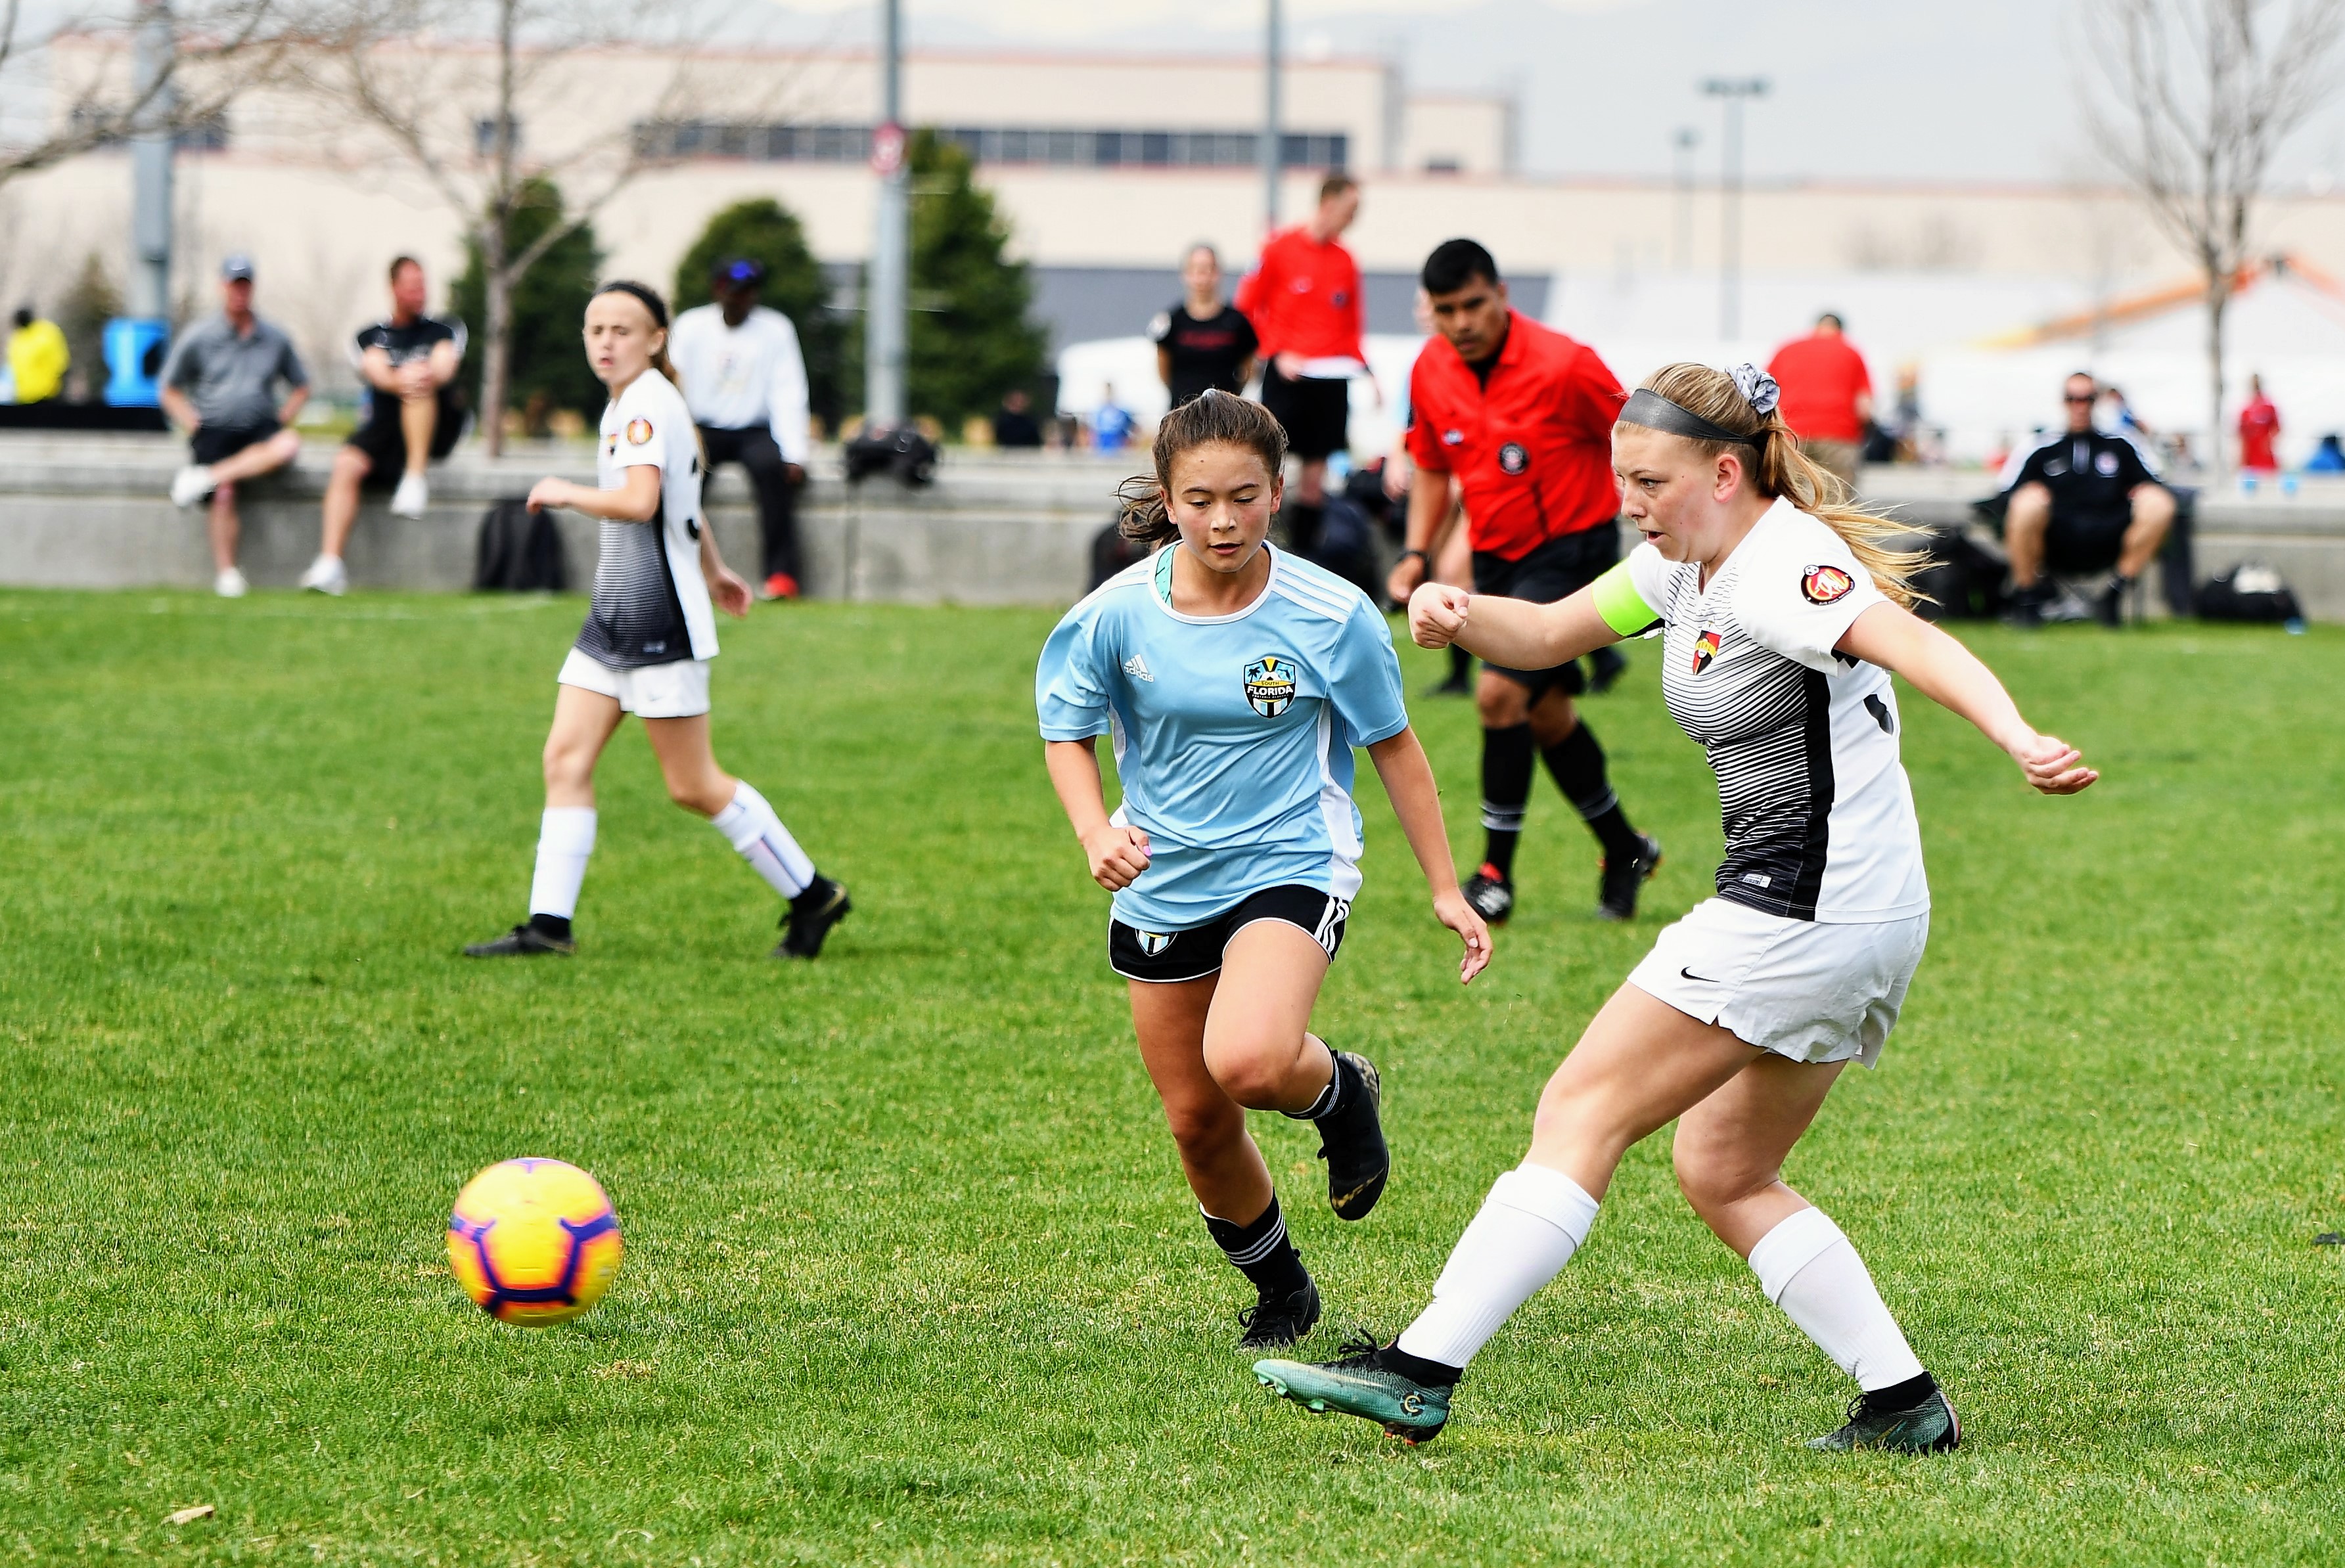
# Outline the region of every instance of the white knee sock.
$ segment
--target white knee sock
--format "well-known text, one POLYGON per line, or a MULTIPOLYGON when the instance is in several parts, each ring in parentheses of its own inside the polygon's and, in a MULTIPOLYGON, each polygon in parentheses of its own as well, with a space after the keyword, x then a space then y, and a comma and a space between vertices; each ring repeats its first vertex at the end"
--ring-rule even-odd
POLYGON ((1784 1219, 1755 1245, 1748 1259, 1765 1293, 1837 1364, 1869 1391, 1908 1381, 1924 1371, 1879 1293, 1862 1259, 1833 1220, 1811 1207, 1784 1219))
POLYGON ((1498 1178, 1485 1202, 1458 1241, 1435 1287, 1433 1301, 1400 1336, 1397 1346, 1406 1354, 1462 1369, 1512 1313, 1558 1273, 1584 1241, 1597 1216, 1599 1202, 1562 1172, 1528 1162, 1498 1178))
POLYGON ((762 794, 746 781, 738 781, 733 802, 712 819, 713 824, 759 875, 787 900, 806 890, 816 875, 815 867, 762 794))
POLYGON ((529 908, 532 914, 543 914, 569 920, 574 915, 596 834, 597 814, 594 808, 548 808, 543 811, 529 908))

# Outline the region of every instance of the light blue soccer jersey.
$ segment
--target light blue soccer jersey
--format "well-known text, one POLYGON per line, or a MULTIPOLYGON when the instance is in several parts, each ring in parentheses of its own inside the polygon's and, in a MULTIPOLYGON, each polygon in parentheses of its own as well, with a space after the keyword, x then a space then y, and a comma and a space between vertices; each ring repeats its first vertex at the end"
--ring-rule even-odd
POLYGON ((1068 612, 1048 640, 1037 672, 1037 704, 1043 738, 1061 742, 1112 734, 1123 799, 1112 820, 1145 830, 1152 846, 1150 868, 1114 897, 1113 917, 1144 932, 1175 932, 1205 924, 1250 895, 1278 885, 1303 885, 1348 901, 1360 887, 1361 818, 1352 797, 1355 747, 1386 740, 1407 727, 1399 666, 1386 621, 1354 585, 1274 549, 1267 588, 1245 611, 1218 618, 1182 614, 1170 606, 1172 546, 1122 572, 1068 612))

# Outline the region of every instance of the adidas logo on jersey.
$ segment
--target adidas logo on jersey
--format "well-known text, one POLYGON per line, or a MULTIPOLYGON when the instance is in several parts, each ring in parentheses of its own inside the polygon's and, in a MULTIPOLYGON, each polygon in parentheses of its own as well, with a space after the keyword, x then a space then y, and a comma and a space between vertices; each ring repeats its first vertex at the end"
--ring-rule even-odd
POLYGON ((1136 680, 1152 683, 1154 679, 1142 656, 1136 653, 1124 661, 1122 667, 1125 673, 1136 680))

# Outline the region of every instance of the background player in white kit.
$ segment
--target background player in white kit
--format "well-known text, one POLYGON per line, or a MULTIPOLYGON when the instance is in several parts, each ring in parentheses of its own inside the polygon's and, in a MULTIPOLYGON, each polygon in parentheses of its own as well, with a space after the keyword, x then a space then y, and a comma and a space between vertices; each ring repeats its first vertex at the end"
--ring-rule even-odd
POLYGON ((527 497, 531 508, 565 507, 602 520, 601 551, 588 617, 559 674, 556 713, 544 751, 546 798, 528 920, 499 938, 465 947, 468 956, 483 957, 574 952, 571 923, 597 829, 593 774, 600 754, 626 712, 640 716, 674 801, 711 820, 742 857, 789 903, 777 957, 812 957, 850 905, 844 886, 820 875, 759 791, 717 767, 708 732, 710 662, 717 652, 711 598, 736 618, 748 612, 749 586, 725 566, 699 511, 701 459, 693 423, 666 359, 667 311, 658 293, 643 285, 615 280, 603 285, 588 304, 584 335, 590 363, 612 394, 601 420, 597 488, 547 477, 527 497))
POLYGON ((1674 1165, 1682 1191, 1713 1233, 1748 1260, 1762 1289, 1862 1389, 1844 1424, 1812 1448, 1951 1449, 1960 1427, 1841 1229, 1781 1179, 1782 1165, 1849 1059, 1873 1063, 1897 1016, 1926 939, 1928 898, 1910 791, 1900 762, 1893 673, 1982 729, 2044 794, 2075 794, 2096 780, 2074 749, 2029 727, 1992 673, 1954 639, 1912 614, 1893 526, 1843 503, 1844 490, 1807 459, 1775 411, 1775 384, 1760 370, 1678 364, 1655 374, 1629 401, 1613 433, 1624 511, 1646 540, 1604 577, 1560 602, 1536 605, 1427 584, 1411 599, 1412 631, 1428 647, 1460 640, 1487 661, 1544 668, 1663 624, 1665 701, 1677 723, 1708 750, 1721 794, 1727 848, 1713 896, 1666 930, 1548 1082, 1524 1165, 1500 1177, 1435 1284, 1433 1303, 1389 1346, 1366 1345, 1335 1363, 1257 1362, 1260 1380, 1310 1408, 1359 1414, 1415 1442, 1439 1432, 1463 1368, 1512 1312, 1557 1273, 1586 1239, 1616 1166, 1629 1147, 1675 1118, 1674 1165))

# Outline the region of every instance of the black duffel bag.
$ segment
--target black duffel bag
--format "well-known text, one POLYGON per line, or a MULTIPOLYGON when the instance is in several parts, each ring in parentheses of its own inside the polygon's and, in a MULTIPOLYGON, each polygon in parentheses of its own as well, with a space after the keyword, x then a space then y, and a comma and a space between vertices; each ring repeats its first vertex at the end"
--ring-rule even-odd
POLYGON ((2275 569, 2262 562, 2246 561, 2209 580, 2197 592, 2198 616, 2207 621, 2265 623, 2299 622, 2303 619, 2299 602, 2275 569))
POLYGON ((895 428, 868 426, 845 443, 842 453, 847 481, 854 484, 875 473, 889 472, 908 488, 922 487, 933 482, 938 455, 937 446, 912 425, 895 428))
POLYGON ((495 502, 483 516, 479 535, 472 588, 483 592, 563 592, 567 586, 566 559, 559 530, 550 510, 532 511, 524 498, 507 498, 495 502))

